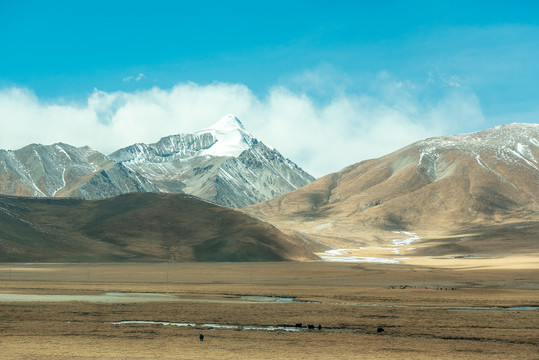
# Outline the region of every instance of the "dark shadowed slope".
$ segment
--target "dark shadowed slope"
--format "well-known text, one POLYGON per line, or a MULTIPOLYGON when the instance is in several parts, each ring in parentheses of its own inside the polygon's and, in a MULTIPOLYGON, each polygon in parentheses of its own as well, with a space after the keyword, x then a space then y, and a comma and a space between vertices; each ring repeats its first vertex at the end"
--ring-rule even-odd
POLYGON ((253 218, 241 212, 212 204, 192 196, 172 194, 137 193, 103 200, 45 199, 0 196, 0 261, 11 262, 143 261, 272 261, 312 259, 316 257, 301 247, 302 241, 284 234, 271 225, 253 218))

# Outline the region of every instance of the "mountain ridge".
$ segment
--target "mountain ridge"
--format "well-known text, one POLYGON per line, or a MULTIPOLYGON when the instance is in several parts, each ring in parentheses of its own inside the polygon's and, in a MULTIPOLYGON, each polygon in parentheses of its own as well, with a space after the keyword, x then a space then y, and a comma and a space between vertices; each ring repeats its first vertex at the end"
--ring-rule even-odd
MULTIPOLYGON (((416 232, 423 237, 446 238, 466 234, 475 229, 474 237, 488 232, 488 228, 501 225, 509 227, 526 226, 538 222, 539 171, 537 167, 539 156, 539 124, 514 124, 494 128, 475 133, 426 139, 415 143, 379 158, 367 160, 349 166, 336 173, 327 175, 298 190, 243 209, 248 213, 271 222, 283 228, 295 229, 340 245, 374 244, 384 239, 394 238, 393 231, 407 231, 416 232)), ((526 244, 521 242, 515 248, 537 248, 537 242, 526 244)))
POLYGON ((253 204, 296 189, 312 181, 313 177, 275 150, 268 147, 248 133, 239 119, 229 113, 210 127, 191 134, 179 134, 163 137, 158 142, 149 144, 138 143, 118 150, 107 156, 87 147, 76 148, 68 144, 58 143, 51 145, 32 144, 14 151, 0 150, 0 193, 10 195, 48 197, 74 197, 88 199, 100 199, 133 192, 189 193, 225 206, 241 207, 253 204))

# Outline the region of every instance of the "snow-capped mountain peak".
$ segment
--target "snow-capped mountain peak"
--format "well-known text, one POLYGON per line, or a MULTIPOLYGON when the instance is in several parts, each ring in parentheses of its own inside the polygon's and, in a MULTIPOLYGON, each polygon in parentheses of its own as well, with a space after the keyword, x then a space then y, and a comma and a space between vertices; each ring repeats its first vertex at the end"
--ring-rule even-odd
POLYGON ((232 131, 237 129, 240 130, 245 131, 245 129, 242 123, 236 116, 232 114, 228 114, 220 119, 214 124, 205 130, 229 131, 232 131))
POLYGON ((200 155, 221 156, 232 156, 237 157, 244 151, 252 147, 257 141, 247 132, 239 119, 233 115, 229 114, 222 118, 210 127, 195 134, 211 133, 216 140, 214 144, 209 148, 204 150, 200 155))
POLYGON ((105 198, 128 192, 143 192, 187 193, 226 206, 242 207, 275 197, 303 186, 315 179, 275 150, 266 146, 247 132, 241 122, 233 115, 227 115, 210 127, 195 133, 185 133, 167 136, 152 144, 138 143, 118 150, 108 156, 96 152, 88 148, 76 148, 60 143, 48 146, 32 145, 16 151, 0 151, 0 194, 22 195, 26 196, 59 197, 68 196, 89 199, 105 198))

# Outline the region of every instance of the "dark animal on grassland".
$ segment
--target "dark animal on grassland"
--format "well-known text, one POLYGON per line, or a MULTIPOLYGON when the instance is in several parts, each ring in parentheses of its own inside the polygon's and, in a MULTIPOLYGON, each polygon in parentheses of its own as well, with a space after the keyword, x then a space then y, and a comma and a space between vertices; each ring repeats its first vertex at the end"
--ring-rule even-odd
POLYGON ((203 341, 204 340, 204 336, 205 335, 201 334, 199 336, 200 341, 203 341))

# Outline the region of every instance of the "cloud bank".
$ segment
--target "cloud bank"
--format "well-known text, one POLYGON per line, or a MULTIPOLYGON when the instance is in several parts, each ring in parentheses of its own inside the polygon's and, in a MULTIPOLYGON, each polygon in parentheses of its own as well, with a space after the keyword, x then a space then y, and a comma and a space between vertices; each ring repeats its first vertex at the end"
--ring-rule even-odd
POLYGON ((318 177, 365 159, 381 156, 423 138, 464 131, 484 123, 479 101, 473 92, 458 86, 448 86, 447 81, 437 87, 445 90, 433 96, 430 89, 436 84, 432 76, 422 85, 392 78, 388 73, 380 73, 367 92, 348 92, 345 86, 322 99, 312 92, 323 87, 322 80, 313 72, 297 75, 294 81, 302 83, 299 90, 284 86, 274 86, 263 96, 257 96, 247 87, 241 84, 216 83, 208 85, 181 83, 170 89, 155 88, 132 92, 106 92, 95 89, 84 104, 73 104, 60 101, 43 102, 30 90, 13 87, 0 90, 0 148, 13 150, 32 143, 50 144, 61 141, 75 146, 87 145, 106 154, 137 142, 154 142, 167 135, 193 132, 209 126, 226 114, 232 113, 241 119, 248 131, 265 143, 272 146, 310 173, 318 177))

